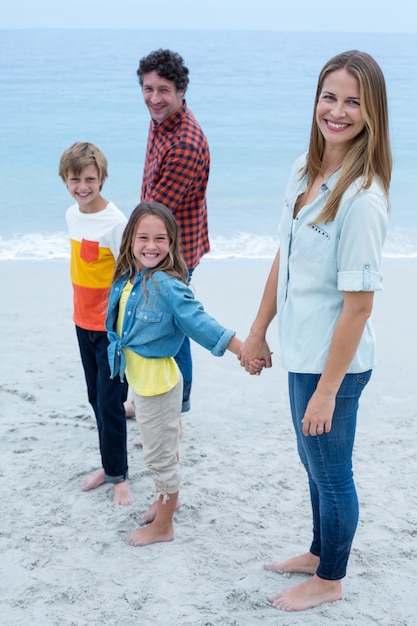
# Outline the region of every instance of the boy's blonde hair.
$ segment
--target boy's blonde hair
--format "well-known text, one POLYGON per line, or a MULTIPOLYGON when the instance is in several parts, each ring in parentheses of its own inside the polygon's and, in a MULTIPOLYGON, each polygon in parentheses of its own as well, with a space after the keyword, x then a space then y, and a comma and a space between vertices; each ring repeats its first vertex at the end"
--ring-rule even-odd
POLYGON ((108 175, 108 169, 107 159, 100 149, 93 144, 88 142, 77 142, 64 151, 61 157, 59 167, 59 174, 65 183, 70 172, 78 176, 84 168, 90 165, 95 165, 97 169, 99 178, 102 184, 108 175))

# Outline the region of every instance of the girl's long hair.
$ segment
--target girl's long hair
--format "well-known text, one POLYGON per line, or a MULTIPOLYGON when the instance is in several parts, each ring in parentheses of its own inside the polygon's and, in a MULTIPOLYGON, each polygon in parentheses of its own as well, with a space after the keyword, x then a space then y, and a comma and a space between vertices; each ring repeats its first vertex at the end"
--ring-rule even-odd
POLYGON ((167 256, 154 268, 147 268, 143 278, 152 278, 153 273, 157 271, 163 271, 170 275, 188 283, 188 270, 185 261, 181 255, 179 249, 178 225, 173 215, 165 205, 155 202, 141 202, 133 211, 124 230, 119 254, 113 278, 113 283, 122 276, 126 276, 130 279, 146 268, 140 266, 133 253, 133 247, 139 223, 144 216, 151 215, 156 216, 164 223, 169 237, 169 251, 167 256))
POLYGON ((360 91, 360 105, 365 124, 363 129, 353 141, 344 159, 339 177, 324 207, 315 221, 325 223, 332 221, 336 216, 343 194, 356 179, 361 179, 360 188, 368 189, 376 177, 388 199, 391 178, 392 162, 388 122, 388 109, 385 80, 380 67, 370 55, 353 49, 335 56, 327 62, 319 75, 314 108, 307 162, 301 173, 302 177, 306 175, 310 185, 314 182, 315 178, 320 174, 325 145, 325 141, 316 121, 316 109, 325 78, 331 73, 340 69, 345 69, 358 80, 360 91))

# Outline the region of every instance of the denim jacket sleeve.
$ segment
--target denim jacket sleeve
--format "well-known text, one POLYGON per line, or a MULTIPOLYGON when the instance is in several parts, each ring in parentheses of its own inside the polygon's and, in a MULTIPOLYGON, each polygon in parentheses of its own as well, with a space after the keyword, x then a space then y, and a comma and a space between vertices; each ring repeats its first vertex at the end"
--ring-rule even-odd
POLYGON ((235 335, 235 331, 225 328, 213 317, 206 312, 201 302, 195 299, 192 289, 181 281, 168 276, 168 280, 161 282, 161 292, 165 294, 169 303, 176 325, 183 333, 208 350, 215 356, 221 356, 225 353, 227 346, 231 339, 235 335))
POLYGON ((162 358, 176 355, 186 335, 208 350, 215 356, 222 356, 235 332, 222 326, 204 310, 203 305, 195 299, 192 289, 180 280, 159 271, 153 274, 152 279, 146 279, 146 296, 143 287, 141 274, 136 279, 126 307, 122 338, 116 332, 119 299, 127 279, 122 278, 113 285, 110 292, 106 327, 110 344, 108 350, 109 363, 112 377, 118 374, 123 378, 125 366, 125 359, 123 349, 127 348, 146 358, 162 358))

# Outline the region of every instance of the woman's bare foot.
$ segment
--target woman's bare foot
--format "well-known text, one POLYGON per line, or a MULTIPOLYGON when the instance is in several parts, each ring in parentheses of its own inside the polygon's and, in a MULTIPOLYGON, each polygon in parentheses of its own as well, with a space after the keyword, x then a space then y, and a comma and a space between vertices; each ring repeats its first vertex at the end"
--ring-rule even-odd
POLYGON ((84 491, 88 491, 96 488, 100 486, 106 482, 105 479, 104 469, 100 469, 97 473, 84 478, 81 483, 81 489, 84 491))
POLYGON ((319 557, 314 555, 310 552, 309 552, 281 562, 268 562, 264 564, 264 569, 270 571, 274 571, 288 573, 296 573, 315 574, 320 561, 319 557))
POLYGON ((125 481, 118 483, 114 483, 114 497, 113 504, 116 505, 126 506, 132 504, 134 501, 134 497, 130 490, 127 479, 125 481))
POLYGON ((319 578, 315 573, 311 579, 294 587, 290 588, 278 593, 274 596, 268 597, 268 600, 274 608, 285 611, 302 611, 319 605, 323 603, 336 601, 341 599, 342 593, 341 580, 332 581, 319 578))
MULTIPOLYGON (((149 524, 153 522, 155 518, 158 506, 158 502, 154 501, 150 506, 147 511, 140 515, 139 520, 140 525, 143 526, 149 524)), ((175 507, 174 511, 176 511, 180 508, 181 504, 178 497, 175 507)))

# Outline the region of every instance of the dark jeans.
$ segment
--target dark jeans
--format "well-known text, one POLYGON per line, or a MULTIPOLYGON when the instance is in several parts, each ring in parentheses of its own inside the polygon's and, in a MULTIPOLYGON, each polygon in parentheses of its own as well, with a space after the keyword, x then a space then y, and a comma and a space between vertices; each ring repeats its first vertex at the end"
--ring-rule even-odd
POLYGON ((106 332, 86 330, 76 326, 76 331, 87 385, 88 399, 94 411, 97 423, 101 457, 107 483, 118 483, 126 480, 128 471, 127 456, 126 425, 125 410, 123 404, 127 394, 127 382, 121 382, 118 376, 111 380, 107 353, 108 341, 106 332))
POLYGON ((352 453, 355 436, 358 405, 361 394, 371 376, 371 370, 360 374, 347 374, 343 380, 336 397, 336 403, 330 432, 315 436, 305 436, 302 432, 302 421, 309 401, 316 388, 320 374, 289 374, 289 389, 291 409, 300 458, 307 472, 308 477, 313 518, 313 540, 309 551, 320 558, 317 576, 329 580, 338 580, 344 577, 352 543, 357 526, 359 510, 352 469, 352 453))
MULTIPOLYGON (((190 396, 192 384, 192 361, 190 341, 186 336, 179 351, 174 357, 182 374, 183 380, 183 389, 182 412, 186 412, 190 410, 190 396)), ((193 271, 193 269, 189 269, 189 280, 190 282, 193 271)))

